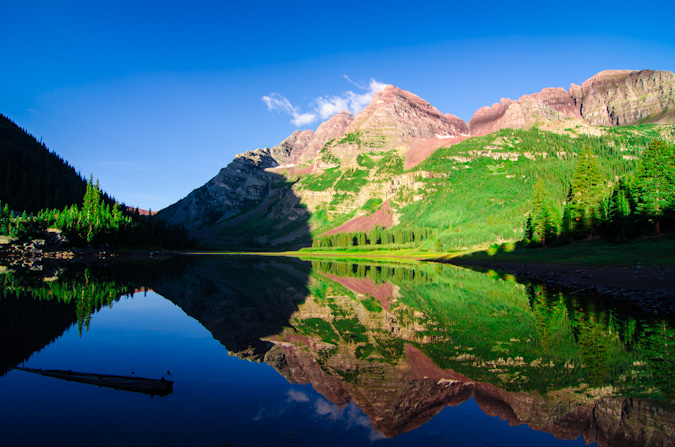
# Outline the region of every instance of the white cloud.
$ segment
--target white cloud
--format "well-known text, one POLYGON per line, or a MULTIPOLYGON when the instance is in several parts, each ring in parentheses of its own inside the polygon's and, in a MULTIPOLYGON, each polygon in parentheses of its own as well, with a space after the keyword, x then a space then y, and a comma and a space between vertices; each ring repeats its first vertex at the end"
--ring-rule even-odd
POLYGON ((365 92, 357 93, 353 91, 348 91, 340 96, 320 97, 315 101, 317 105, 316 111, 323 120, 343 110, 347 110, 354 114, 356 114, 365 108, 372 100, 375 93, 384 89, 387 85, 378 81, 371 79, 368 86, 353 81, 346 75, 343 76, 352 84, 365 92))
POLYGON ((301 113, 298 107, 292 105, 288 99, 277 93, 273 93, 269 96, 263 96, 262 99, 267 106, 268 110, 273 111, 281 111, 293 116, 291 123, 299 127, 313 123, 316 119, 316 115, 311 113, 301 113))
POLYGON ((294 118, 290 122, 299 127, 311 124, 319 118, 324 120, 344 110, 356 114, 371 102, 374 94, 384 89, 387 85, 373 79, 372 78, 367 86, 361 82, 354 82, 346 75, 344 75, 345 79, 350 83, 363 92, 359 93, 350 90, 339 96, 330 96, 320 97, 313 101, 311 106, 315 111, 302 113, 299 107, 293 106, 289 100, 283 96, 277 93, 273 93, 269 96, 263 96, 262 100, 270 111, 280 111, 290 115, 294 118))
POLYGON ((331 420, 338 420, 342 418, 343 413, 343 409, 334 404, 327 401, 323 399, 318 399, 315 404, 315 410, 317 414, 323 416, 327 416, 331 420))
POLYGON ((288 392, 288 397, 289 401, 300 402, 308 402, 310 401, 309 396, 305 393, 301 391, 290 389, 288 392))

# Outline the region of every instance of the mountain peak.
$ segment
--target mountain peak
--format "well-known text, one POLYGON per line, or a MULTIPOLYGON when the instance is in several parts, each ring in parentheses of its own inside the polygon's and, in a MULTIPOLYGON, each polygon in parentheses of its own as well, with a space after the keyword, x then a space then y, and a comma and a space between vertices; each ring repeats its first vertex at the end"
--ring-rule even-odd
POLYGON ((434 138, 438 136, 454 136, 462 133, 462 125, 467 126, 463 121, 459 124, 458 119, 451 120, 426 101, 412 93, 388 84, 383 90, 375 93, 370 104, 355 117, 347 132, 355 132, 361 130, 369 130, 396 140, 403 141, 415 138, 434 138))

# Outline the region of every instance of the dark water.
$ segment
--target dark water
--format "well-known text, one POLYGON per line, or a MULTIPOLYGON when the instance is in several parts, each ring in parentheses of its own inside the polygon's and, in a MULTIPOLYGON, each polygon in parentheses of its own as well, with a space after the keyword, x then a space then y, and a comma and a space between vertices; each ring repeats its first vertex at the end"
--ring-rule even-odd
POLYGON ((517 446, 566 445, 675 445, 675 334, 672 321, 659 315, 643 315, 590 297, 568 294, 508 277, 431 264, 417 266, 296 261, 277 258, 240 259, 213 257, 87 266, 46 266, 40 271, 2 269, 0 283, 0 446, 234 445, 517 446), (162 397, 41 376, 15 367, 173 380, 173 392, 162 397))

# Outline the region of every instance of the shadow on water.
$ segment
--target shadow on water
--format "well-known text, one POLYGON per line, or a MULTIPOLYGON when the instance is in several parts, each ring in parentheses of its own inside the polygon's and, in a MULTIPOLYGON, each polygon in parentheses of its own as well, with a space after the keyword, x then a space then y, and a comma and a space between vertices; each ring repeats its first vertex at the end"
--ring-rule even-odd
POLYGON ((259 362, 273 345, 264 338, 280 333, 289 323, 291 316, 308 297, 309 291, 307 286, 311 270, 311 263, 294 259, 287 259, 252 257, 228 257, 208 256, 197 258, 175 258, 169 261, 169 265, 183 264, 184 268, 181 276, 163 278, 158 281, 152 280, 151 288, 180 307, 185 313, 196 319, 231 352, 259 362))
POLYGON ((73 264, 66 267, 55 263, 48 263, 30 268, 19 266, 4 270, 0 278, 0 375, 4 375, 10 367, 16 366, 55 340, 71 327, 75 325, 80 333, 87 329, 92 315, 103 306, 118 300, 122 296, 134 293, 135 287, 131 279, 121 279, 109 274, 102 275, 96 272, 103 266, 91 268, 84 265, 73 264))
POLYGON ((75 306, 61 303, 57 301, 40 301, 27 297, 24 293, 17 296, 5 296, 0 299, 0 377, 4 376, 9 368, 16 366, 29 358, 34 352, 38 352, 57 338, 77 321, 75 306))

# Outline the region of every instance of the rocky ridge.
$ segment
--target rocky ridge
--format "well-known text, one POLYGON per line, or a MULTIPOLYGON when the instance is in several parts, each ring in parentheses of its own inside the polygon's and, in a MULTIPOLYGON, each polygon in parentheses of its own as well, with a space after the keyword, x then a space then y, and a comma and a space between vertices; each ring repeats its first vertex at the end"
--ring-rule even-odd
POLYGON ((647 70, 638 71, 620 70, 606 70, 595 75, 580 85, 572 84, 567 92, 561 88, 547 88, 538 93, 523 96, 517 100, 503 98, 499 103, 479 109, 470 120, 469 127, 472 136, 485 135, 503 128, 522 128, 552 122, 563 122, 568 128, 576 125, 611 126, 651 123, 665 124, 675 122, 675 76, 672 72, 647 70))
POLYGON ((516 101, 504 98, 499 103, 489 107, 484 107, 475 112, 469 123, 469 127, 472 136, 486 135, 502 128, 520 128, 529 127, 537 123, 546 122, 554 122, 566 120, 582 120, 579 108, 573 97, 561 88, 547 88, 538 93, 523 96, 516 101))

